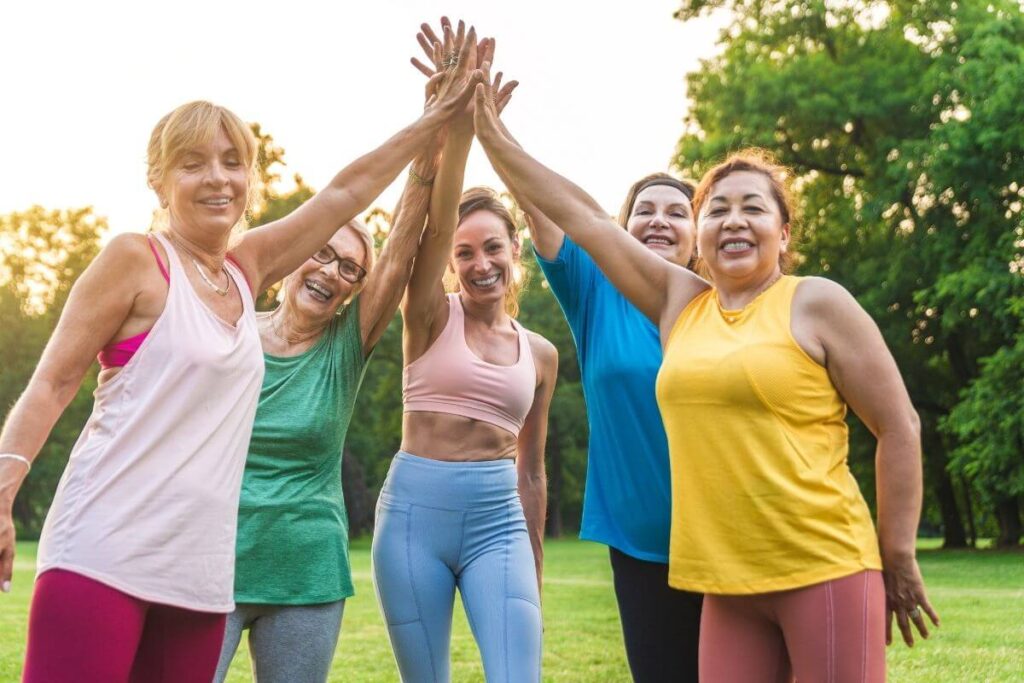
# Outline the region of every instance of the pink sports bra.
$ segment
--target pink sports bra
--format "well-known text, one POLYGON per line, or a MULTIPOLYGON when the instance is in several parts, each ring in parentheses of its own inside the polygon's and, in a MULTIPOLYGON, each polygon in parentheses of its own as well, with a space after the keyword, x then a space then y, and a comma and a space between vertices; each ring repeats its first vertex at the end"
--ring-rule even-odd
MULTIPOLYGON (((150 331, 147 330, 139 334, 116 342, 112 342, 102 348, 98 354, 97 358, 102 369, 107 369, 113 367, 122 367, 128 363, 145 340, 150 331)), ((170 280, 169 273, 158 252, 151 237, 147 235, 147 240, 163 276, 169 284, 170 280)))
MULTIPOLYGON (((131 337, 116 342, 112 342, 102 348, 98 354, 97 359, 102 369, 125 366, 139 349, 149 334, 150 329, 131 337)), ((170 275, 155 246, 152 237, 147 234, 147 241, 165 280, 170 284, 170 275)), ((242 273, 244 279, 251 288, 248 278, 235 259, 227 254, 226 258, 236 265, 242 273)))
POLYGON ((526 330, 513 320, 519 339, 519 358, 515 364, 508 366, 495 365, 478 358, 465 341, 464 312, 458 293, 448 294, 449 319, 440 336, 423 355, 403 370, 403 400, 405 412, 427 411, 458 415, 486 422, 504 429, 517 436, 532 405, 536 387, 536 369, 526 330))

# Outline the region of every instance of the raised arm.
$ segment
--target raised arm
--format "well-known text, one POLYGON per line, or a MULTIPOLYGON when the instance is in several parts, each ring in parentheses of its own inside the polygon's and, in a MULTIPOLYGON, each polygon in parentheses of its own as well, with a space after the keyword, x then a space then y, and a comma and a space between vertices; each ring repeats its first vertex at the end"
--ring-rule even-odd
POLYGON ((887 642, 891 642, 891 620, 894 615, 905 642, 913 645, 912 621, 923 637, 929 636, 922 609, 936 626, 940 620, 928 600, 916 558, 915 542, 922 501, 922 474, 919 420, 894 360, 873 320, 847 291, 836 283, 820 278, 808 278, 800 283, 793 301, 793 334, 813 359, 823 364, 839 393, 877 439, 876 458, 877 526, 887 598, 887 642))
MULTIPOLYGON (((446 73, 439 86, 437 96, 418 120, 395 135, 378 148, 354 161, 337 174, 330 184, 288 216, 246 233, 232 252, 259 291, 282 279, 325 243, 338 229, 364 210, 394 179, 405 166, 428 145, 445 123, 457 112, 463 111, 472 94, 472 86, 482 77, 468 61, 463 61, 446 73)), ((476 50, 475 31, 471 28, 465 42, 468 49, 476 50)))
POLYGON ((516 466, 518 475, 518 487, 536 566, 538 587, 542 587, 543 557, 543 542, 546 520, 547 498, 545 460, 545 453, 549 410, 557 378, 558 360, 557 349, 549 342, 538 335, 530 333, 531 348, 541 378, 535 392, 533 403, 518 437, 516 466))
POLYGON ((587 193, 570 181, 547 168, 527 153, 503 132, 488 84, 477 85, 475 100, 475 126, 476 134, 496 171, 516 198, 535 208, 563 230, 592 257, 604 273, 627 298, 662 329, 664 340, 666 330, 689 301, 708 286, 706 282, 686 269, 668 262, 648 250, 622 230, 587 193))
POLYGON ((373 348, 385 331, 400 303, 409 280, 429 207, 433 182, 438 170, 445 135, 441 131, 432 141, 425 152, 414 161, 393 218, 393 224, 379 258, 360 297, 360 327, 364 351, 368 353, 373 348))
MULTIPOLYGON (((402 306, 404 324, 403 345, 405 362, 410 363, 423 354, 447 321, 447 312, 442 279, 450 255, 453 238, 458 220, 458 207, 461 195, 466 162, 473 138, 472 104, 470 104, 450 120, 440 164, 431 195, 426 229, 422 237, 402 306)), ((443 46, 435 58, 442 60, 458 51, 459 67, 464 67, 463 61, 474 67, 478 58, 489 61, 493 54, 493 41, 489 39, 482 40, 480 53, 467 42, 460 45, 462 30, 461 22, 457 33, 443 21, 445 38, 443 46)), ((437 68, 444 69, 444 63, 437 63, 437 68)), ((430 28, 424 25, 424 33, 430 28)))

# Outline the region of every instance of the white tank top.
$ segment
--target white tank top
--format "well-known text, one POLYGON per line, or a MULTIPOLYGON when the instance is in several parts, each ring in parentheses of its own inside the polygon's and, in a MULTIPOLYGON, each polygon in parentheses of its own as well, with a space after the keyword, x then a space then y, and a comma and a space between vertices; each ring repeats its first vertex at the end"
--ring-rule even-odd
POLYGON ((177 254, 165 238, 157 234, 168 255, 171 276, 165 308, 137 352, 116 376, 95 390, 93 411, 74 447, 44 525, 38 551, 38 574, 54 567, 76 572, 143 600, 206 612, 232 612, 236 521, 241 479, 264 370, 252 296, 240 270, 228 260, 226 267, 243 300, 243 312, 235 327, 219 319, 198 297, 189 282, 177 254))

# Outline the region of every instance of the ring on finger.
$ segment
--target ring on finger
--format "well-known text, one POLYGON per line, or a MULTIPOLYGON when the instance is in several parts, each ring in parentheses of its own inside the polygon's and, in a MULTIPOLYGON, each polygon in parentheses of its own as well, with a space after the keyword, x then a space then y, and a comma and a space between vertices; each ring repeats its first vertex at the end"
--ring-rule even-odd
POLYGON ((450 52, 452 53, 445 54, 442 61, 442 65, 445 69, 456 67, 459 63, 459 55, 454 52, 450 52))
POLYGON ((907 612, 907 616, 911 619, 915 620, 921 617, 921 612, 919 607, 915 606, 907 612))

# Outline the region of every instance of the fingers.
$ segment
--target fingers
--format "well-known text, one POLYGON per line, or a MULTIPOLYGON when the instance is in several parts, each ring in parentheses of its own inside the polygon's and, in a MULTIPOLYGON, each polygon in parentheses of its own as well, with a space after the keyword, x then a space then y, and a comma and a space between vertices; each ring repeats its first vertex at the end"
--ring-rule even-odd
POLYGON ((14 549, 13 536, 10 545, 0 546, 0 590, 4 593, 9 593, 11 589, 11 583, 13 572, 14 549))
POLYGON ((886 609, 885 628, 885 642, 887 646, 892 645, 892 622, 894 615, 894 611, 887 605, 886 609))
MULTIPOLYGON (((423 23, 420 27, 421 31, 427 42, 431 46, 436 43, 441 43, 442 39, 436 35, 428 23, 423 23)), ((442 26, 446 19, 442 17, 442 26)))
POLYGON ((410 61, 413 66, 422 73, 429 78, 432 78, 435 74, 435 69, 432 69, 427 66, 414 57, 410 61))
POLYGON ((491 84, 491 88, 493 92, 500 92, 501 82, 503 76, 503 72, 499 71, 491 84))
POLYGON ((495 97, 495 106, 498 113, 500 114, 504 109, 510 100, 513 92, 520 83, 517 81, 511 81, 498 91, 495 97))
POLYGON ((423 31, 417 33, 417 41, 427 58, 432 60, 433 56, 433 46, 436 40, 431 40, 423 31))
MULTIPOLYGON (((460 48, 458 57, 460 65, 466 64, 468 67, 469 63, 470 55, 476 51, 477 47, 477 43, 475 27, 471 27, 468 34, 465 38, 464 42, 460 43, 460 48)), ((460 31, 464 30, 463 24, 460 20, 460 31)))

